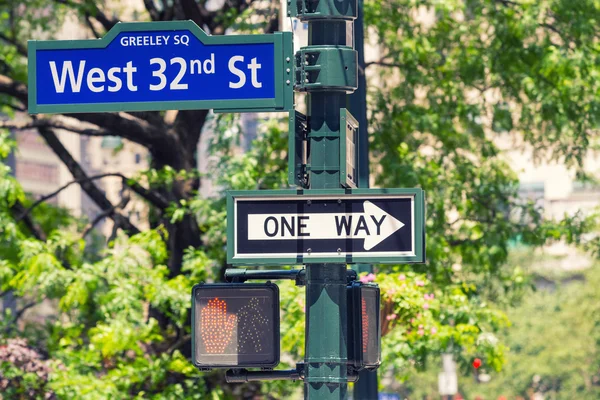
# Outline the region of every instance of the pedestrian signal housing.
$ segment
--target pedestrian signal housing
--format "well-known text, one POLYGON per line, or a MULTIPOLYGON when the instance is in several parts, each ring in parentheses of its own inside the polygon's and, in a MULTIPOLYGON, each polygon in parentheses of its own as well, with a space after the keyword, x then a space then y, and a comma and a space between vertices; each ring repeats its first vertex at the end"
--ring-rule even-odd
POLYGON ((192 352, 193 364, 199 368, 226 368, 251 367, 274 368, 279 362, 280 350, 279 290, 277 285, 270 283, 262 284, 240 283, 219 283, 215 284, 197 284, 192 290, 192 352))
POLYGON ((353 366, 356 370, 366 369, 373 370, 378 368, 381 362, 381 344, 380 301, 380 291, 378 286, 373 284, 363 284, 359 282, 353 282, 348 288, 348 334, 349 338, 348 343, 348 363, 353 366))

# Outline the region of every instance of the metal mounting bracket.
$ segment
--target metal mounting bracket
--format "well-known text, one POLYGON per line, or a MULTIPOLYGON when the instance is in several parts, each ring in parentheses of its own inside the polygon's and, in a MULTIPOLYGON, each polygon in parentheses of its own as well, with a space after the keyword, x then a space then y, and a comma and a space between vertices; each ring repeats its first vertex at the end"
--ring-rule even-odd
POLYGON ((350 47, 344 46, 323 45, 321 46, 308 46, 300 49, 295 56, 296 60, 295 64, 296 80, 295 90, 308 92, 321 91, 337 91, 351 93, 355 91, 358 87, 357 62, 358 53, 350 47))
POLYGON ((329 20, 353 20, 357 18, 357 11, 358 7, 357 0, 287 0, 288 10, 288 16, 295 17, 304 20, 326 19, 329 20))
POLYGON ((293 186, 298 186, 302 188, 309 188, 309 178, 307 166, 308 150, 308 145, 307 140, 309 129, 309 121, 307 116, 295 110, 289 113, 289 141, 288 145, 289 150, 288 159, 288 183, 293 186))

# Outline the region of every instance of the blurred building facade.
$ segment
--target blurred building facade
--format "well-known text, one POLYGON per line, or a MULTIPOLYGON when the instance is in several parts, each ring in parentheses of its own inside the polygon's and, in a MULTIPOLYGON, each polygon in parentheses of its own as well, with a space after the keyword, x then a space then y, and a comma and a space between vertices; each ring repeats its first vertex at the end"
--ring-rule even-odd
MULTIPOLYGON (((148 155, 146 149, 141 146, 116 137, 91 137, 75 134, 62 130, 54 131, 65 147, 90 177, 108 173, 120 173, 129 177, 148 167, 148 155)), ((18 146, 13 158, 13 172, 25 191, 36 199, 54 192, 71 182, 74 178, 68 169, 47 145, 36 129, 13 131, 18 146)), ((74 215, 93 221, 101 211, 78 184, 71 184, 46 202, 70 209, 74 215)), ((58 39, 69 40, 90 39, 90 31, 73 15, 67 17, 60 31, 57 35, 58 39)), ((117 204, 121 201, 123 188, 121 179, 116 177, 106 177, 94 181, 112 204, 117 204)), ((147 228, 146 208, 143 202, 139 201, 134 195, 122 212, 130 217, 131 221, 141 229, 147 228)), ((128 18, 135 20, 142 14, 143 3, 133 0, 119 1, 118 7, 124 11, 128 18)), ((96 229, 107 238, 111 234, 113 225, 111 219, 105 219, 96 225, 96 229)), ((27 116, 17 114, 15 119, 22 120, 27 116)))

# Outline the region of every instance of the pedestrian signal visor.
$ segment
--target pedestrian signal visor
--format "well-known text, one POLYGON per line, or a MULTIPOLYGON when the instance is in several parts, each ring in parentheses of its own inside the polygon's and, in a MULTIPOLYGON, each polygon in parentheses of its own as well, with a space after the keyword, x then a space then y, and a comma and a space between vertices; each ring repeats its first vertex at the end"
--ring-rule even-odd
POLYGON ((199 368, 229 368, 254 367, 273 368, 279 363, 280 348, 279 290, 276 284, 228 283, 207 284, 201 283, 192 288, 192 354, 193 364, 199 368))

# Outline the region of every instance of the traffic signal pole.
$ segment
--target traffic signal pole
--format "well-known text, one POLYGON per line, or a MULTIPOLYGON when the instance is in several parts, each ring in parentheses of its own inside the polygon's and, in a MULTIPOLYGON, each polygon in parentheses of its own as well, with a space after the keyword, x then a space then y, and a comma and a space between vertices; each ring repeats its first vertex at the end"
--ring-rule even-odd
MULTIPOLYGON (((357 72, 356 53, 347 41, 347 21, 356 17, 356 0, 302 1, 302 9, 298 10, 298 18, 309 23, 309 45, 301 51, 296 61, 301 64, 299 86, 308 92, 309 110, 309 189, 338 189, 342 187, 340 173, 340 140, 345 140, 346 126, 341 126, 341 110, 347 107, 347 93, 356 89, 357 72)), ((348 342, 346 264, 306 264, 306 320, 304 398, 312 400, 343 400, 347 398, 348 381, 347 352, 348 342)))
MULTIPOLYGON (((346 264, 307 264, 306 301, 307 301, 304 393, 305 399, 342 400, 347 398, 347 323, 346 264)), ((320 92, 309 92, 310 140, 310 189, 340 188, 340 183, 340 110, 346 106, 346 91, 331 90, 320 92)), ((346 45, 346 22, 315 21, 309 23, 309 46, 330 45, 328 46, 346 45)))
MULTIPOLYGON (((368 128, 367 115, 365 62, 364 51, 364 0, 358 0, 357 18, 354 25, 354 38, 355 48, 358 54, 358 88, 350 97, 350 111, 359 123, 358 146, 358 188, 369 188, 370 184, 368 128)), ((354 386, 353 398, 358 399, 378 399, 378 393, 377 370, 372 371, 366 369, 359 372, 359 380, 354 386)), ((372 273, 373 269, 372 264, 356 264, 354 268, 358 273, 365 272, 372 273)))

